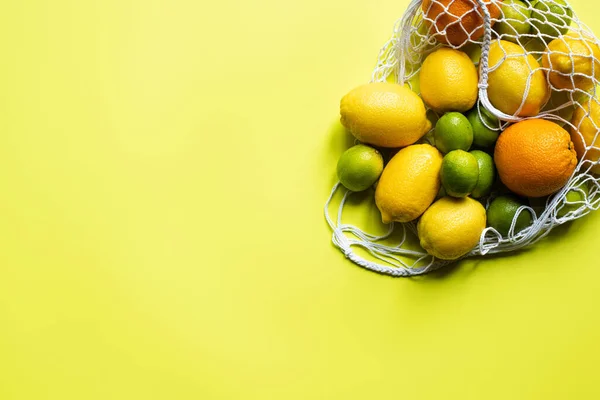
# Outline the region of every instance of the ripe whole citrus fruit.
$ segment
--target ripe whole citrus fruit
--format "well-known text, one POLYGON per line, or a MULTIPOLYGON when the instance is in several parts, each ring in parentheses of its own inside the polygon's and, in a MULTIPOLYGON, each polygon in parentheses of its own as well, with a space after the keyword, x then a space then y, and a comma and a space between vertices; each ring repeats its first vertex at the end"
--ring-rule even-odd
POLYGON ((456 112, 451 112, 443 115, 436 123, 435 128, 434 138, 436 146, 442 153, 446 154, 453 150, 460 149, 466 151, 470 150, 473 140, 473 129, 468 119, 463 114, 456 112))
MULTIPOLYGON (((571 123, 576 128, 570 127, 571 139, 573 142, 579 159, 583 158, 592 162, 597 163, 600 158, 600 135, 596 136, 600 127, 600 106, 595 99, 588 99, 576 108, 571 123), (585 153, 587 146, 594 146, 593 147, 585 153)), ((590 171, 596 174, 600 174, 600 164, 595 164, 590 171)))
POLYGON ((420 85, 421 95, 424 101, 429 107, 438 112, 457 111, 466 111, 473 107, 477 99, 478 93, 478 72, 468 55, 461 51, 443 47, 433 52, 426 57, 420 69, 420 85))
POLYGON ((435 257, 446 260, 455 260, 467 254, 479 242, 481 234, 486 227, 486 211, 482 204, 475 200, 468 197, 461 198, 443 197, 430 206, 418 222, 417 229, 421 247, 435 257))
POLYGON ((425 106, 421 98, 407 87, 398 84, 383 82, 364 84, 352 90, 342 98, 340 105, 341 122, 359 141, 381 147, 404 147, 415 143, 431 129, 431 122, 427 119, 425 106))
POLYGON ((547 42, 555 38, 568 32, 570 26, 573 18, 573 13, 571 9, 564 0, 539 0, 533 4, 533 11, 531 15, 531 22, 533 26, 532 33, 541 35, 543 39, 547 42))
MULTIPOLYGON (((497 230, 504 237, 508 236, 515 216, 519 208, 526 204, 512 195, 505 195, 497 197, 491 202, 487 211, 487 225, 497 230)), ((512 233, 517 234, 524 229, 533 223, 531 212, 525 208, 522 212, 521 210, 512 233)))
POLYGON ((337 172, 338 178, 343 185, 348 189, 356 192, 365 190, 372 186, 377 180, 383 171, 384 163, 382 155, 374 148, 362 144, 358 144, 345 151, 340 158, 337 165, 337 172))
MULTIPOLYGON (((430 32, 435 36, 438 41, 455 46, 461 46, 470 40, 476 40, 482 37, 484 33, 483 20, 483 13, 479 8, 477 1, 473 0, 424 0, 422 4, 422 9, 425 15, 426 20, 430 26, 430 32)), ((485 3, 491 15, 493 24, 500 14, 500 9, 497 0, 486 0, 485 3)))
POLYGON ((473 129, 473 146, 481 148, 491 148, 496 142, 500 132, 499 121, 488 111, 483 107, 479 108, 475 107, 466 115, 473 129))
POLYGON ((543 67, 549 69, 548 77, 553 87, 559 89, 567 89, 571 90, 580 89, 584 91, 591 89, 595 84, 595 80, 600 79, 600 47, 596 44, 596 40, 592 37, 588 35, 571 32, 570 33, 552 41, 548 45, 548 49, 542 60, 543 67))
POLYGON ((477 159, 474 155, 462 150, 454 150, 444 156, 440 173, 441 181, 448 195, 455 197, 466 197, 474 190, 477 184, 479 175, 479 168, 477 159))
POLYGON ((502 40, 494 40, 490 46, 489 59, 489 65, 490 71, 488 79, 488 97, 493 106, 507 114, 521 116, 536 116, 547 102, 551 94, 544 71, 533 55, 527 53, 523 47, 517 44, 502 40), (523 103, 523 97, 529 86, 527 97, 523 103))
POLYGON ((500 135, 495 148, 494 159, 498 173, 502 182, 513 192, 519 195, 529 197, 542 197, 554 193, 564 186, 575 169, 577 164, 577 156, 569 133, 554 122, 540 119, 532 119, 519 122, 509 127, 500 135))
POLYGON ((501 6, 502 16, 501 20, 495 25, 495 29, 502 39, 517 43, 519 35, 525 35, 529 33, 531 29, 531 26, 528 20, 531 16, 531 10, 528 4, 518 0, 505 0, 501 6))
POLYGON ((406 222, 416 219, 431 205, 439 191, 441 185, 440 180, 440 172, 443 156, 435 147, 427 144, 418 144, 401 149, 389 162, 385 167, 375 191, 375 202, 381 213, 383 222, 388 223, 393 221, 406 222))

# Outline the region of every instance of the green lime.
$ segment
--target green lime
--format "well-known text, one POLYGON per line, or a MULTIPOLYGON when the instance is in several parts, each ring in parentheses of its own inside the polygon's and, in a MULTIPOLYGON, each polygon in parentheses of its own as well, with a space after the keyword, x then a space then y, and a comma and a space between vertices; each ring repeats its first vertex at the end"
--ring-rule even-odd
POLYGON ((563 206, 559 209, 557 213, 557 217, 561 218, 565 216, 570 212, 574 212, 584 205, 589 195, 589 188, 586 181, 575 188, 571 189, 567 192, 566 199, 568 203, 563 206), (573 204, 567 204, 569 203, 575 203, 573 204))
MULTIPOLYGON (((510 195, 504 195, 494 199, 489 206, 487 212, 487 223, 489 227, 493 227, 503 236, 507 236, 514 218, 518 209, 525 204, 514 196, 510 195)), ((523 210, 519 215, 514 230, 515 234, 521 231, 532 224, 532 216, 530 210, 523 210)))
POLYGON ((448 112, 441 117, 436 123, 434 137, 436 146, 442 153, 446 154, 454 150, 460 149, 466 151, 468 151, 472 144, 473 140, 473 130, 469 121, 464 115, 458 112, 448 112))
POLYGON ((534 34, 540 33, 545 41, 549 42, 568 32, 572 20, 573 14, 571 9, 564 0, 540 0, 534 5, 534 9, 531 15, 531 22, 534 28, 531 33, 534 34))
POLYGON ((493 147, 498 138, 500 132, 499 125, 499 121, 488 111, 483 107, 478 108, 477 106, 468 113, 467 117, 472 127, 473 133, 473 145, 477 147, 485 149, 493 147))
POLYGON ((466 197, 475 189, 479 176, 479 168, 477 159, 474 155, 462 150, 453 150, 444 156, 440 173, 441 181, 448 195, 455 197, 466 197))
POLYGON ((352 191, 356 192, 365 190, 372 186, 378 179, 382 173, 384 164, 382 155, 375 149, 369 146, 361 144, 352 147, 345 151, 340 158, 337 165, 337 176, 343 186, 352 191))
POLYGON ((501 5, 502 16, 499 22, 494 25, 496 32, 500 35, 500 39, 507 40, 518 43, 518 37, 529 33, 531 29, 531 25, 528 21, 530 18, 532 13, 529 5, 519 0, 505 0, 501 5))
POLYGON ((470 195, 474 198, 481 198, 488 195, 491 191, 495 179, 496 171, 494 163, 492 158, 489 154, 479 150, 474 150, 470 152, 477 159, 479 170, 479 175, 477 183, 470 195))

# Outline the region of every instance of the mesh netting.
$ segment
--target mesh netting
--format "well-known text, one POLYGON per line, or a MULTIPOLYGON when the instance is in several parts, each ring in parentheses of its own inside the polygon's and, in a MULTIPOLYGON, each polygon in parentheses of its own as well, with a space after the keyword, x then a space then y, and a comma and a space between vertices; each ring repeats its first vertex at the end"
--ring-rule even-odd
MULTIPOLYGON (((596 89, 600 75, 600 56, 595 50, 599 43, 592 32, 571 10, 568 4, 559 0, 546 0, 543 7, 525 2, 490 0, 412 0, 403 17, 396 23, 392 37, 382 48, 371 81, 390 81, 411 85, 426 55, 445 45, 468 53, 479 68, 479 96, 476 106, 481 114, 484 108, 499 119, 497 126, 491 126, 482 118, 489 128, 500 132, 513 123, 532 118, 540 118, 554 121, 580 138, 583 154, 578 154, 579 163, 565 186, 556 193, 548 197, 540 207, 523 206, 517 211, 508 235, 504 236, 490 226, 484 230, 476 247, 464 257, 481 256, 514 251, 536 243, 557 226, 582 217, 600 206, 600 180, 596 175, 600 170, 599 162, 600 150, 596 144, 600 121, 600 103, 596 95, 596 89), (494 107, 488 95, 488 79, 490 74, 503 63, 513 57, 527 57, 529 53, 540 63, 538 68, 530 68, 521 106, 512 113, 505 113, 494 107), (523 110, 533 76, 541 70, 553 95, 537 115, 526 115, 523 110), (489 66, 488 58, 491 44, 496 40, 508 41, 519 44, 527 51, 523 55, 512 54, 499 45, 504 54, 501 61, 489 66), (518 218, 526 209, 532 214, 533 222, 529 227, 517 233, 513 232, 518 218), (577 191, 585 200, 572 202, 566 198, 569 191, 577 191), (555 47, 547 45, 558 37, 561 42, 555 47), (573 118, 573 114, 579 109, 580 118, 573 118), (472 9, 465 13, 463 8, 469 4, 472 9), (582 185, 587 185, 589 192, 582 191, 582 185), (579 130, 585 130, 585 137, 579 130)), ((394 276, 419 275, 446 265, 451 262, 434 258, 421 249, 413 249, 406 247, 407 234, 416 234, 416 222, 390 224, 388 232, 383 235, 373 235, 343 221, 342 215, 346 201, 354 193, 347 191, 338 183, 334 187, 325 208, 326 219, 333 231, 333 242, 351 261, 370 270, 394 276), (330 216, 329 207, 338 191, 344 191, 336 219, 330 216), (358 247, 372 255, 373 262, 355 252, 358 247), (393 233, 402 239, 391 245, 388 240, 393 233)), ((483 201, 487 208, 496 194, 492 194, 483 201)))

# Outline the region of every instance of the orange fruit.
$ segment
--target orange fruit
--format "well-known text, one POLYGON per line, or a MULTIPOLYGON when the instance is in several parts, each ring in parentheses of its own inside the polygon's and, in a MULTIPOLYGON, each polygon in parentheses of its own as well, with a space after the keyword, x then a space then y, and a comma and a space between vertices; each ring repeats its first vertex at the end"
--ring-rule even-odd
MULTIPOLYGON (((430 32, 438 41, 455 46, 462 46, 469 40, 476 40, 482 37, 484 33, 484 28, 483 13, 480 9, 476 0, 423 0, 422 7, 427 22, 430 26, 430 32)), ((485 2, 492 18, 492 25, 500 14, 500 9, 496 0, 486 0, 485 2)))
POLYGON ((510 190, 519 195, 529 197, 542 197, 553 193, 564 187, 577 165, 577 157, 571 137, 567 131, 554 122, 540 119, 530 119, 513 124, 501 133, 496 145, 494 156, 496 167, 501 180, 510 190))

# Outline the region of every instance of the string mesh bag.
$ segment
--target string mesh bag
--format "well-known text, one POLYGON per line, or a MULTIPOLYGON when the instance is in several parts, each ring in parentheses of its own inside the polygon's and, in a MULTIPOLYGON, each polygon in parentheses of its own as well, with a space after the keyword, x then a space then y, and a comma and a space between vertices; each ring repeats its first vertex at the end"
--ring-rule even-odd
MULTIPOLYGON (((444 46, 460 50, 468 54, 479 69, 478 98, 476 105, 480 117, 485 110, 497 118, 498 123, 491 124, 482 118, 487 127, 500 133, 513 124, 532 118, 553 121, 570 133, 577 153, 577 166, 565 185, 553 194, 520 207, 517 211, 508 234, 503 235, 491 226, 484 229, 476 246, 462 258, 512 252, 535 244, 558 226, 582 217, 599 208, 600 200, 600 141, 598 137, 600 122, 600 102, 596 91, 600 76, 599 43, 593 33, 577 16, 567 2, 560 0, 542 0, 537 3, 489 0, 412 0, 401 19, 396 22, 391 39, 381 48, 371 81, 413 85, 426 56, 444 46), (530 67, 521 105, 508 113, 496 107, 488 91, 490 75, 503 63, 530 54, 540 66, 530 67), (536 113, 526 112, 526 102, 534 75, 542 72, 551 95, 536 113), (527 211, 532 215, 532 225, 515 233, 518 216, 527 211), (490 49, 497 45, 504 53, 500 62, 490 63, 490 49), (508 42, 517 44, 526 50, 522 54, 512 54, 504 48, 508 42), (466 4, 472 9, 468 12, 463 12, 466 4)), ((435 258, 411 241, 417 234, 417 221, 388 224, 386 234, 370 233, 345 221, 344 210, 354 193, 347 190, 338 182, 333 188, 325 207, 325 217, 333 232, 332 243, 352 262, 369 270, 392 276, 413 276, 427 273, 453 262, 435 258)), ((493 192, 481 200, 487 209, 498 193, 493 192)), ((421 140, 426 142, 432 134, 433 129, 421 140)))

